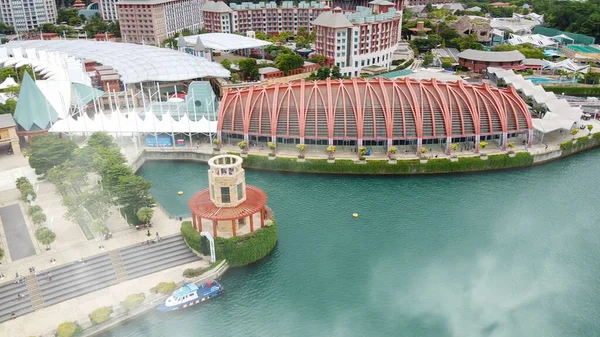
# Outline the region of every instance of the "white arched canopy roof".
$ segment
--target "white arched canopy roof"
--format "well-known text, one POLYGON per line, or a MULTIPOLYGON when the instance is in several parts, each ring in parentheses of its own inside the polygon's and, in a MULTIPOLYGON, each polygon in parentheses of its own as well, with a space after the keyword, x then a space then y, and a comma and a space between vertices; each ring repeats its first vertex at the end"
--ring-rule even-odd
POLYGON ((2 46, 11 50, 19 51, 26 48, 35 48, 38 52, 47 51, 49 55, 57 55, 58 53, 51 54, 52 51, 67 54, 78 59, 90 59, 104 65, 113 67, 119 74, 123 83, 136 83, 150 81, 174 81, 187 80, 206 77, 219 77, 226 78, 230 76, 230 72, 216 62, 211 62, 204 58, 165 48, 132 44, 100 41, 80 40, 31 40, 29 41, 14 41, 2 46))

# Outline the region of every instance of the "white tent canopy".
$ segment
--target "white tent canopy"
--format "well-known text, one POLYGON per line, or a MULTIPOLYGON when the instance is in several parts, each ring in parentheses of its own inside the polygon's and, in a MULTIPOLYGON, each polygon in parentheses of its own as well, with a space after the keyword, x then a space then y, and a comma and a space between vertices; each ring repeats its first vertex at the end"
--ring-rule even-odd
POLYGON ((571 60, 568 59, 557 62, 554 62, 543 60, 543 64, 542 69, 557 70, 562 70, 570 72, 577 72, 586 73, 590 71, 590 66, 586 65, 582 66, 575 63, 571 60))
POLYGON ((0 89, 6 89, 10 87, 18 86, 18 85, 15 80, 11 77, 7 77, 0 85, 0 89))
POLYGON ((193 35, 184 37, 187 45, 194 46, 199 38, 202 44, 206 47, 214 50, 227 51, 256 48, 263 48, 273 44, 266 41, 234 34, 222 33, 205 33, 207 34, 193 35))
POLYGON ((512 45, 519 45, 528 43, 538 47, 545 47, 549 46, 558 45, 559 41, 553 39, 540 34, 527 35, 519 36, 521 35, 510 34, 509 39, 506 40, 506 43, 512 45))
POLYGON ((49 131, 51 132, 75 134, 88 134, 99 131, 120 135, 129 135, 145 133, 215 133, 218 121, 209 121, 204 117, 197 121, 190 120, 188 116, 184 115, 177 121, 168 114, 163 115, 161 121, 152 113, 147 114, 145 119, 141 119, 137 114, 133 113, 125 114, 117 111, 110 116, 101 113, 95 114, 93 120, 86 114, 75 119, 73 116, 62 119, 56 122, 49 131))
POLYGON ((516 90, 520 90, 525 96, 531 97, 534 101, 540 105, 545 105, 549 111, 544 114, 543 119, 533 119, 533 125, 535 130, 546 133, 561 129, 569 130, 579 119, 584 111, 580 108, 571 106, 567 100, 558 98, 554 93, 545 91, 541 86, 535 84, 519 75, 515 74, 512 70, 506 70, 501 68, 489 67, 488 72, 496 75, 499 79, 503 79, 507 85, 512 85, 516 90))

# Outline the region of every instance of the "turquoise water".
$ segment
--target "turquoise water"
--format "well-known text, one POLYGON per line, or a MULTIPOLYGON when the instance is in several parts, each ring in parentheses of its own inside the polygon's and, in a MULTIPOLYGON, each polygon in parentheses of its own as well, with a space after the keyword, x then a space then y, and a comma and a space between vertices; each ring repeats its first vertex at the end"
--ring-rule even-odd
POLYGON ((574 51, 582 53, 600 53, 600 50, 596 48, 590 46, 570 45, 566 47, 574 51))
POLYGON ((538 77, 525 77, 525 79, 529 80, 533 83, 575 83, 579 81, 576 79, 563 79, 559 80, 550 78, 538 77))
MULTIPOLYGON (((599 150, 538 167, 479 174, 409 177, 371 177, 288 174, 247 170, 247 182, 264 188, 277 218, 279 227, 279 243, 272 255, 252 267, 229 271, 223 278, 226 294, 198 306, 172 313, 154 312, 104 333, 103 337, 281 336, 298 337, 330 336, 357 337, 367 336, 402 337, 597 337, 600 330, 600 234, 597 192, 600 188, 600 178, 593 168, 600 166, 599 150), (355 211, 360 218, 351 218, 355 211)), ((152 192, 165 208, 175 213, 185 212, 187 199, 193 191, 207 187, 206 166, 198 163, 152 162, 144 165, 141 175, 154 182, 152 192), (185 197, 176 196, 183 189, 185 197)))
POLYGON ((382 77, 390 79, 392 79, 408 75, 414 72, 410 69, 403 69, 401 70, 393 71, 391 72, 379 75, 372 76, 371 78, 382 77))

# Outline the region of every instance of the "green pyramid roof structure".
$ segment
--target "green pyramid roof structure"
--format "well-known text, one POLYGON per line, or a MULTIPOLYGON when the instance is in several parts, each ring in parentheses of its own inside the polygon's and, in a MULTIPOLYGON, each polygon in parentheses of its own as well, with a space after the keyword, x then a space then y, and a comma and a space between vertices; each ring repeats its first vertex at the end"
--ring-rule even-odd
POLYGON ((24 72, 24 76, 22 81, 16 108, 14 114, 14 118, 20 129, 27 131, 36 131, 49 129, 52 123, 55 123, 58 119, 58 114, 47 100, 44 95, 27 72, 24 72))
POLYGON ((77 105, 80 102, 77 100, 81 100, 83 104, 88 104, 102 96, 104 92, 95 88, 79 83, 73 82, 71 84, 72 92, 71 99, 72 103, 77 105))

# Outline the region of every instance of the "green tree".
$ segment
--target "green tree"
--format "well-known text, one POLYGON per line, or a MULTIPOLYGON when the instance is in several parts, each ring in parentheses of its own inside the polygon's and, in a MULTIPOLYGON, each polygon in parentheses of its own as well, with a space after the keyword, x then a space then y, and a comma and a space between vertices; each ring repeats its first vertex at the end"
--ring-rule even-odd
POLYGON ((221 61, 221 65, 226 69, 231 71, 231 64, 232 64, 230 60, 226 59, 225 59, 221 61))
POLYGON ((427 52, 423 57, 423 66, 426 67, 427 67, 433 63, 434 57, 432 53, 431 52, 427 52))
POLYGON ((25 74, 26 70, 33 79, 35 77, 34 74, 32 67, 29 65, 22 65, 18 70, 18 80, 19 82, 23 80, 24 76, 24 72, 25 74))
POLYGON ((18 99, 18 96, 20 92, 20 85, 15 85, 17 86, 13 86, 3 89, 3 93, 12 100, 18 99))
POLYGON ((42 212, 36 212, 31 215, 31 219, 33 223, 37 226, 41 225, 47 221, 47 219, 46 215, 42 212))
POLYGON ((309 58, 310 62, 316 63, 322 65, 325 63, 325 57, 322 55, 314 54, 309 58))
POLYGON ((148 207, 141 207, 137 212, 137 216, 140 221, 145 224, 148 224, 151 220, 155 211, 152 208, 148 207))
POLYGON ((262 40, 267 41, 269 36, 265 33, 261 31, 257 31, 255 34, 256 39, 262 40))
POLYGON ((90 137, 88 140, 87 144, 93 148, 100 147, 116 147, 115 139, 112 136, 105 132, 94 132, 90 137))
POLYGON ((299 55, 279 54, 275 60, 274 63, 277 68, 282 71, 287 75, 289 71, 295 69, 302 68, 304 64, 304 59, 299 55))
POLYGON ((102 18, 97 14, 88 18, 84 27, 84 29, 86 33, 89 37, 93 37, 97 34, 106 33, 108 32, 109 25, 104 21, 103 22, 102 18))
POLYGON ((27 152, 30 166, 35 169, 36 174, 46 174, 49 169, 61 164, 70 159, 77 145, 72 141, 59 139, 56 135, 46 134, 48 135, 34 136, 33 139, 32 144, 27 152))
POLYGON ((161 46, 166 48, 170 48, 177 49, 178 47, 178 42, 176 38, 167 38, 161 42, 161 46))
POLYGON ((83 20, 78 16, 73 16, 68 20, 68 24, 72 26, 80 26, 83 22, 83 20))
POLYGON ((333 67, 331 71, 331 78, 334 79, 338 79, 342 78, 342 74, 341 76, 339 65, 338 67, 337 65, 333 67))
POLYGON ((48 228, 46 227, 39 227, 35 232, 35 236, 38 241, 42 244, 47 246, 47 250, 51 249, 50 248, 50 245, 54 242, 56 238, 56 234, 48 228))
POLYGON ((5 34, 9 35, 10 34, 14 34, 15 32, 14 28, 11 26, 6 25, 2 23, 0 23, 0 34, 5 34))
POLYGON ((307 38, 302 36, 298 36, 295 38, 296 48, 310 48, 310 44, 307 39, 307 38))
POLYGON ((7 67, 0 70, 0 81, 4 81, 6 78, 11 77, 16 81, 17 79, 18 74, 17 73, 14 69, 10 67, 7 67))
POLYGON ((156 204, 154 200, 150 195, 149 190, 151 186, 150 182, 145 181, 142 177, 134 175, 127 175, 119 178, 119 182, 115 188, 116 202, 121 208, 122 211, 130 223, 135 223, 137 218, 137 210, 143 207, 152 207, 156 204))
POLYGON ((191 31, 188 29, 183 29, 181 32, 182 35, 185 36, 189 36, 193 35, 191 31))
POLYGON ((31 217, 34 213, 43 212, 43 210, 41 206, 37 205, 32 205, 34 206, 30 206, 27 211, 28 215, 31 217))
POLYGON ((67 23, 73 17, 79 17, 79 11, 76 9, 62 9, 58 10, 57 18, 57 22, 60 23, 67 23))
POLYGON ((259 75, 258 68, 256 60, 251 58, 247 58, 247 59, 240 60, 238 64, 241 74, 243 80, 250 81, 254 81, 259 79, 259 75))
POLYGON ((517 50, 521 52, 526 58, 544 59, 544 55, 543 50, 532 45, 527 43, 528 44, 516 45, 505 44, 496 46, 491 49, 493 51, 508 51, 517 50))
POLYGON ((96 219, 92 221, 91 226, 91 230, 95 232, 104 235, 102 234, 107 234, 109 231, 105 223, 106 222, 101 219, 96 219))
POLYGON ((14 115, 14 113, 16 109, 16 101, 13 99, 8 99, 4 104, 0 104, 0 114, 9 114, 14 115))

